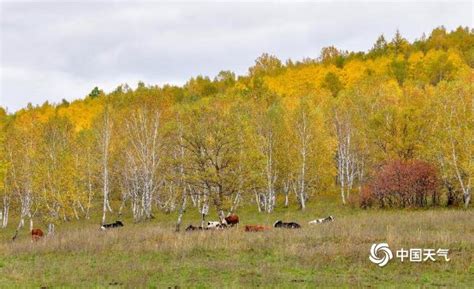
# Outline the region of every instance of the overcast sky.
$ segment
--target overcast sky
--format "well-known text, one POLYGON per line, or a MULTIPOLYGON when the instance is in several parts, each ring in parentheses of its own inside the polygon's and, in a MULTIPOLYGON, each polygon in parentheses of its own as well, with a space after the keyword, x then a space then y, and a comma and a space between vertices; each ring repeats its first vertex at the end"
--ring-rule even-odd
POLYGON ((264 52, 274 54, 283 61, 289 58, 299 60, 305 57, 317 57, 322 47, 332 45, 345 50, 357 51, 370 49, 379 34, 391 38, 397 29, 411 41, 441 25, 451 30, 460 25, 473 27, 473 2, 422 2, 414 3, 364 2, 268 3, 218 3, 206 2, 173 4, 167 3, 126 1, 113 3, 84 1, 64 3, 56 2, 8 2, 2 1, 0 5, 0 104, 12 112, 31 103, 40 104, 45 101, 58 102, 63 98, 70 100, 85 97, 96 85, 108 92, 122 83, 127 83, 134 88, 140 79, 147 84, 184 84, 188 78, 201 74, 213 77, 221 70, 231 70, 239 74, 245 74, 256 58, 264 52))

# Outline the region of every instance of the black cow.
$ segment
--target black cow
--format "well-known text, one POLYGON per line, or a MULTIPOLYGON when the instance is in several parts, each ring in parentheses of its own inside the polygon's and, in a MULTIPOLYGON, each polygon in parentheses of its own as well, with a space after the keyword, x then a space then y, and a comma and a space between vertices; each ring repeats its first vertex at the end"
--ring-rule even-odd
POLYGON ((186 231, 191 231, 198 230, 202 229, 202 227, 198 227, 194 226, 192 224, 188 226, 185 230, 186 231))
POLYGON ((292 222, 284 222, 280 220, 279 220, 274 223, 273 227, 277 228, 281 228, 296 229, 301 228, 301 227, 298 223, 292 222))
POLYGON ((185 230, 186 231, 204 230, 211 230, 207 227, 206 227, 198 226, 200 227, 194 226, 192 224, 188 226, 185 230))
POLYGON ((125 225, 120 221, 115 221, 117 222, 107 224, 103 224, 101 227, 101 230, 105 230, 113 228, 123 227, 125 225))

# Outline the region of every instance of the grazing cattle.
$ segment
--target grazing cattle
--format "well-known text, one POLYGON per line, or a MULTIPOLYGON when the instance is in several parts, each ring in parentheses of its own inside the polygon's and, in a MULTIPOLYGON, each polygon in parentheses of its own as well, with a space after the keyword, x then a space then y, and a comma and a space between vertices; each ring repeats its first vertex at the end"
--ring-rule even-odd
POLYGON ((225 218, 225 223, 226 221, 227 225, 233 226, 239 223, 239 217, 236 215, 234 214, 232 214, 230 215, 225 218))
POLYGON ((334 217, 333 216, 329 216, 325 218, 316 219, 309 222, 307 223, 312 224, 319 224, 326 223, 334 221, 334 217))
POLYGON ((245 227, 245 231, 248 232, 260 232, 270 230, 270 228, 265 226, 259 225, 246 225, 245 227))
POLYGON ((294 222, 284 222, 280 220, 279 220, 274 223, 273 227, 277 228, 281 228, 296 229, 300 228, 302 227, 298 224, 294 222))
POLYGON ((217 221, 208 221, 207 226, 208 229, 221 229, 226 228, 226 225, 217 221))
POLYGON ((192 224, 188 226, 185 230, 185 231, 189 231, 202 230, 207 230, 207 228, 204 228, 200 226, 199 227, 193 226, 192 224))
POLYGON ((188 226, 185 230, 186 231, 205 230, 217 230, 226 228, 227 226, 218 222, 213 221, 209 221, 206 227, 199 226, 199 227, 192 225, 192 224, 188 226))
POLYGON ((123 227, 125 225, 120 221, 116 221, 116 222, 108 224, 104 224, 101 226, 101 230, 105 230, 113 228, 123 227))
POLYGON ((198 227, 196 227, 191 224, 184 230, 187 231, 193 231, 198 229, 198 227))
POLYGON ((37 241, 43 237, 44 235, 43 231, 40 229, 32 229, 31 233, 32 237, 32 241, 37 241))

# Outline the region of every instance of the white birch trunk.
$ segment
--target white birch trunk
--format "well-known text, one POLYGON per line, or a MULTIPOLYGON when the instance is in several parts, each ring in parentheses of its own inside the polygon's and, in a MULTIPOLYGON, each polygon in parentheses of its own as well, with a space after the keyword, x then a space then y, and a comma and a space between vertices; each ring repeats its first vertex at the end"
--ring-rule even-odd
POLYGON ((2 218, 2 228, 6 228, 8 224, 9 218, 9 214, 10 200, 8 196, 6 194, 3 198, 2 218))
POLYGON ((361 186, 363 175, 363 160, 357 160, 357 154, 352 141, 352 130, 350 121, 346 119, 340 119, 336 112, 335 121, 336 133, 338 142, 337 151, 337 162, 338 178, 340 186, 341 196, 343 204, 346 204, 348 198, 353 187, 355 178, 359 176, 359 190, 361 190, 361 186))
POLYGON ((299 138, 300 140, 300 155, 301 161, 300 166, 298 190, 298 198, 300 202, 300 206, 303 211, 306 207, 306 198, 307 200, 306 184, 307 172, 306 172, 308 153, 309 147, 312 137, 309 126, 307 113, 304 111, 302 111, 300 117, 301 117, 296 124, 299 138))
POLYGON ((255 199, 257 206, 259 214, 260 213, 262 212, 262 208, 261 207, 259 194, 255 188, 254 191, 255 195, 255 199))
POLYGON ((104 111, 103 126, 101 136, 102 165, 103 189, 103 201, 102 220, 102 224, 105 224, 106 220, 106 216, 107 210, 112 211, 109 202, 109 181, 108 162, 109 148, 112 126, 107 106, 104 111))
POLYGON ((153 217, 152 212, 153 194, 157 191, 160 182, 156 180, 156 175, 160 161, 160 148, 161 144, 158 135, 160 123, 159 121, 160 117, 160 113, 153 113, 143 110, 137 110, 132 116, 130 120, 126 122, 126 126, 130 148, 127 149, 126 154, 129 165, 132 169, 131 172, 133 176, 134 188, 132 195, 132 201, 135 207, 134 212, 138 222, 140 218, 150 219, 153 217))
POLYGON ((460 168, 459 169, 457 153, 456 152, 453 138, 451 137, 452 159, 453 166, 455 170, 456 176, 459 182, 461 189, 463 193, 464 206, 466 209, 469 205, 471 197, 471 180, 469 177, 467 181, 463 179, 460 168))
POLYGON ((187 191, 184 187, 182 194, 182 200, 180 209, 178 215, 178 217, 176 225, 176 231, 179 232, 185 210, 186 210, 187 198, 187 191))
POLYGON ((50 236, 54 235, 55 231, 55 224, 53 223, 49 223, 48 226, 48 231, 47 235, 50 236))

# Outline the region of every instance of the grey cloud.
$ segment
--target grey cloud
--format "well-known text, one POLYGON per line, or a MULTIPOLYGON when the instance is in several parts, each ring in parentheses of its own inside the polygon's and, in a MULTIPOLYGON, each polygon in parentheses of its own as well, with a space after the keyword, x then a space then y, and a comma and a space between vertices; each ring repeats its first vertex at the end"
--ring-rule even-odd
POLYGON ((109 91, 121 83, 126 82, 133 85, 140 79, 150 84, 183 83, 193 75, 201 74, 213 76, 221 70, 230 69, 240 74, 245 73, 256 57, 265 51, 274 54, 283 60, 317 56, 322 47, 332 45, 348 50, 368 50, 378 35, 383 34, 390 38, 397 29, 411 40, 441 24, 452 30, 459 25, 472 26, 472 6, 471 2, 457 3, 448 2, 390 3, 363 2, 359 3, 325 2, 313 3, 166 3, 106 2, 61 3, 57 2, 23 3, 1 2, 0 7, 1 73, 0 82, 0 105, 7 106, 11 112, 31 102, 36 104, 48 100, 53 101, 83 97, 96 85, 109 91))

